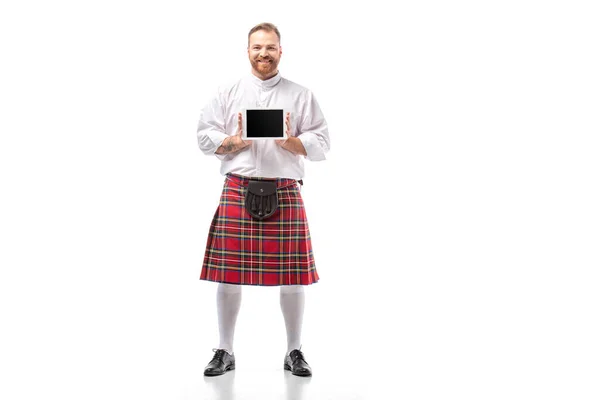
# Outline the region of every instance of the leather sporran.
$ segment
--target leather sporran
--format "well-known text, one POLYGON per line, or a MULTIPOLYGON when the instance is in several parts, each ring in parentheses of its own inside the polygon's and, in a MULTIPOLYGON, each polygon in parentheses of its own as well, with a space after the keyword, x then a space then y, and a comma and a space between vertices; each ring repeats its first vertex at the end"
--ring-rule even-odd
POLYGON ((275 181, 256 181, 250 180, 248 184, 245 199, 245 208, 252 217, 257 220, 264 220, 274 215, 278 208, 277 185, 275 181))

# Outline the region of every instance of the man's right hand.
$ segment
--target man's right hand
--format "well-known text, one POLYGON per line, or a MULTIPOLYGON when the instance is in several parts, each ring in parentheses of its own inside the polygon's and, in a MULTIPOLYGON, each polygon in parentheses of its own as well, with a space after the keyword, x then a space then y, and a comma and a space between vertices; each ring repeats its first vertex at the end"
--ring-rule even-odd
POLYGON ((244 141, 242 138, 243 129, 242 118, 242 114, 238 112, 238 129, 236 135, 227 137, 222 143, 220 147, 216 151, 217 154, 228 154, 237 152, 251 145, 251 141, 244 141))

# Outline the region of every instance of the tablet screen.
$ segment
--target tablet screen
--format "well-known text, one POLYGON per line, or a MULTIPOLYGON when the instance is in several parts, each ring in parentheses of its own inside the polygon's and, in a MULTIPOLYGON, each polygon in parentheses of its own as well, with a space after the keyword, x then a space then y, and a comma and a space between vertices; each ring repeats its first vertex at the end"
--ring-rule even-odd
POLYGON ((248 109, 246 112, 246 138, 251 139, 269 138, 284 139, 284 124, 283 109, 248 109))

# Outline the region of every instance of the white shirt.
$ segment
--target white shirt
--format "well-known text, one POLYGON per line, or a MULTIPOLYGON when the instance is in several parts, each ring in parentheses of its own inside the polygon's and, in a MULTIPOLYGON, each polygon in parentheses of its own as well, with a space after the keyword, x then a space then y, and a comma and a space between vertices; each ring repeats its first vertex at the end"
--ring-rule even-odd
POLYGON ((264 81, 250 73, 233 84, 220 87, 217 94, 202 110, 197 131, 199 146, 204 154, 217 156, 221 161, 221 175, 232 173, 250 177, 257 177, 302 179, 304 175, 303 156, 296 155, 282 148, 272 140, 253 140, 251 145, 239 152, 221 155, 215 153, 227 136, 235 136, 238 126, 238 114, 245 108, 267 107, 290 110, 291 135, 299 138, 307 153, 306 158, 311 161, 325 160, 325 153, 330 149, 330 141, 326 121, 312 92, 304 87, 281 77, 280 73, 269 79, 264 81))

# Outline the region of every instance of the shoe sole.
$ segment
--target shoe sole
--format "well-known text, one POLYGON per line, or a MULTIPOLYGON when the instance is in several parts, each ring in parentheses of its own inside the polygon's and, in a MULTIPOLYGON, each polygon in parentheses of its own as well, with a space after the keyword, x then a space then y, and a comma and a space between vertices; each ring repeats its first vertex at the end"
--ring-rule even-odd
MULTIPOLYGON (((296 376, 300 376, 305 377, 312 376, 312 373, 301 374, 292 372, 292 374, 296 376)), ((284 369, 290 371, 292 371, 291 367, 287 364, 284 363, 284 369)))
POLYGON ((204 376, 219 376, 224 374, 228 371, 233 370, 235 370, 235 365, 233 365, 228 367, 222 372, 204 372, 204 376))

